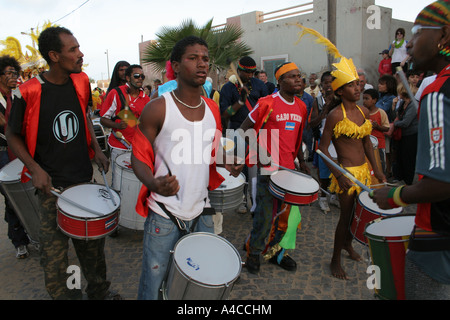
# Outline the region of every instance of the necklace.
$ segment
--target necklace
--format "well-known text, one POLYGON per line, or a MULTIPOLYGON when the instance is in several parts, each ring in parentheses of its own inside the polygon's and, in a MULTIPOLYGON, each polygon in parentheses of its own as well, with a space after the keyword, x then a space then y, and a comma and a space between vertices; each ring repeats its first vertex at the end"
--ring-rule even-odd
POLYGON ((395 42, 395 48, 397 49, 401 48, 405 40, 406 39, 402 39, 399 43, 397 39, 395 42))
POLYGON ((200 97, 201 99, 201 101, 199 105, 195 106, 191 106, 187 104, 182 101, 175 95, 174 91, 172 91, 172 93, 176 100, 180 103, 188 108, 193 109, 197 109, 202 105, 204 101, 202 97, 200 97))

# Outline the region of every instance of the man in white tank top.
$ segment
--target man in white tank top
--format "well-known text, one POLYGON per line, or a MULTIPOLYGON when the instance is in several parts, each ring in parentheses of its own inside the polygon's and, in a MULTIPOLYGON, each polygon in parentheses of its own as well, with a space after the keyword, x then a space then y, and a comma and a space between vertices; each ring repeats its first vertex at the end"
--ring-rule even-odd
MULTIPOLYGON (((137 209, 139 214, 147 217, 144 228, 143 263, 138 295, 138 299, 157 300, 160 296, 160 291, 170 258, 170 253, 181 236, 190 231, 214 233, 213 217, 205 213, 209 210, 208 189, 216 189, 222 182, 224 178, 217 173, 214 160, 216 143, 222 134, 219 108, 212 100, 201 97, 203 83, 205 83, 209 68, 209 54, 207 44, 200 38, 190 36, 176 43, 171 56, 172 67, 177 75, 178 87, 173 91, 165 94, 149 103, 141 115, 139 129, 133 144, 132 166, 136 175, 142 183, 147 209, 141 212, 137 209), (152 155, 150 162, 145 156, 141 157, 142 144, 151 142, 151 146, 147 149, 152 155)), ((243 166, 225 165, 232 175, 238 176, 243 166)))

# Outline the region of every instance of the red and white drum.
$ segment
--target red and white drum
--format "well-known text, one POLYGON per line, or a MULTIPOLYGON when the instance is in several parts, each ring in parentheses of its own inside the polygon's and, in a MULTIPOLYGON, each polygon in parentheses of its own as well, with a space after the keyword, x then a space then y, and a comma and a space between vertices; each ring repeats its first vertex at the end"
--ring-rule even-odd
POLYGON ((58 225, 62 232, 68 236, 77 239, 90 240, 102 238, 113 232, 117 228, 119 220, 120 204, 120 196, 113 190, 111 190, 115 203, 112 201, 109 193, 105 186, 96 184, 80 184, 66 189, 62 192, 61 196, 73 202, 78 203, 84 207, 99 213, 99 215, 84 210, 58 197, 56 204, 57 208, 57 219, 58 225))
POLYGON ((364 191, 359 194, 355 210, 354 217, 352 221, 351 228, 351 232, 355 239, 363 245, 367 245, 368 243, 366 236, 364 234, 365 229, 367 224, 377 219, 385 217, 390 217, 394 216, 403 212, 403 208, 399 208, 387 210, 382 209, 369 197, 369 193, 366 191, 364 191))
POLYGON ((310 176, 297 174, 286 170, 281 170, 272 174, 270 178, 269 189, 272 195, 278 199, 283 200, 285 203, 293 205, 308 205, 316 201, 317 201, 320 187, 318 182, 310 176))

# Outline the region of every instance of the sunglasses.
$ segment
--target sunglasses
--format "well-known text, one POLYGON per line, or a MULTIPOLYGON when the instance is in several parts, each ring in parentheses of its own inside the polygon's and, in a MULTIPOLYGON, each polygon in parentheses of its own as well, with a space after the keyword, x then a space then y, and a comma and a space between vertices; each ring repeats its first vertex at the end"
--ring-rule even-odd
POLYGON ((412 28, 412 32, 411 30, 413 36, 420 33, 420 30, 425 29, 440 29, 443 27, 433 26, 428 26, 416 25, 412 28))
POLYGON ((135 73, 137 74, 133 74, 133 78, 136 79, 142 78, 142 80, 146 80, 144 79, 146 78, 144 74, 135 73))

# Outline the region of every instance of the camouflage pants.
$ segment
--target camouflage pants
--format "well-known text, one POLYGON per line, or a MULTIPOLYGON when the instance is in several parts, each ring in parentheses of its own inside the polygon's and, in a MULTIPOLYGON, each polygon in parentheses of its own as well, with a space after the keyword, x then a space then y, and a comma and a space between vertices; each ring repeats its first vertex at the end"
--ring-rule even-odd
MULTIPOLYGON (((56 196, 43 194, 39 190, 40 216, 41 222, 39 238, 40 246, 40 262, 45 274, 45 286, 52 299, 82 299, 81 289, 69 289, 67 285, 67 279, 72 275, 66 272, 69 265, 68 253, 69 249, 69 237, 62 233, 57 226, 56 196)), ((110 282, 106 280, 106 264, 104 252, 105 238, 95 240, 85 240, 71 239, 80 264, 80 268, 88 284, 86 290, 89 299, 103 299, 109 288, 110 282)))

